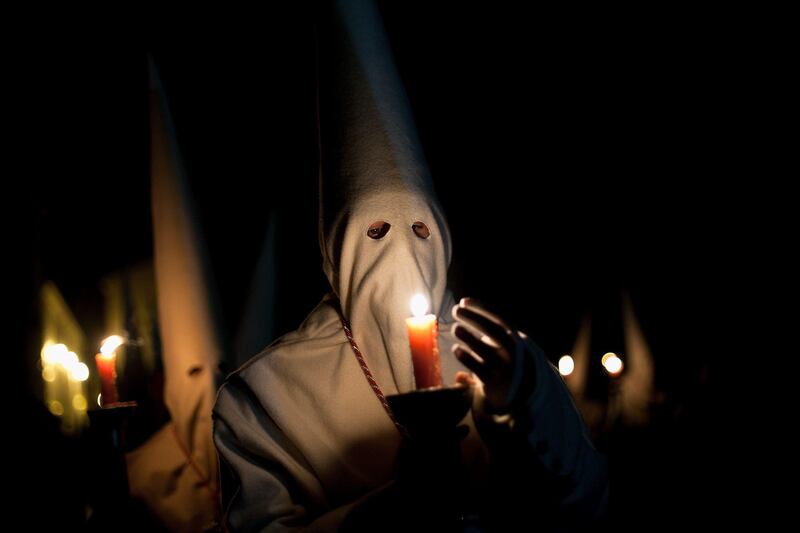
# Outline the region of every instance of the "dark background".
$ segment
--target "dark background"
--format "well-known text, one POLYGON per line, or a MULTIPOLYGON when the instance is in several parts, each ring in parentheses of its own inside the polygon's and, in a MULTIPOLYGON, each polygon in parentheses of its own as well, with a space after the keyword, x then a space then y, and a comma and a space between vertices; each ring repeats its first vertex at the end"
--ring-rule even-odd
MULTIPOLYGON (((591 311, 595 321, 592 354, 623 350, 618 296, 628 291, 656 358, 656 381, 668 400, 651 425, 610 439, 617 522, 627 525, 673 523, 699 509, 702 521, 737 517, 724 509, 746 476, 731 423, 741 401, 735 378, 742 345, 731 334, 757 329, 742 303, 765 280, 743 265, 743 258, 770 260, 751 209, 762 204, 765 153, 757 140, 767 132, 757 120, 762 108, 749 88, 762 67, 752 61, 748 31, 727 33, 723 14, 656 10, 554 13, 462 3, 382 2, 382 9, 434 180, 450 223, 455 253, 451 276, 456 296, 476 296, 530 334, 553 359, 571 350, 582 316, 591 311)), ((22 289, 54 279, 87 332, 101 334, 102 302, 97 281, 110 272, 152 258, 148 163, 147 50, 151 51, 161 72, 211 259, 218 297, 229 336, 235 333, 270 212, 277 210, 278 334, 294 329, 327 289, 317 244, 317 173, 313 22, 310 11, 299 9, 218 22, 217 26, 153 24, 147 41, 130 49, 51 47, 21 58, 9 110, 22 119, 15 135, 23 164, 9 174, 24 186, 18 196, 4 198, 14 217, 7 230, 20 240, 17 254, 22 289)), ((31 291, 22 291, 20 319, 33 318, 31 291)))

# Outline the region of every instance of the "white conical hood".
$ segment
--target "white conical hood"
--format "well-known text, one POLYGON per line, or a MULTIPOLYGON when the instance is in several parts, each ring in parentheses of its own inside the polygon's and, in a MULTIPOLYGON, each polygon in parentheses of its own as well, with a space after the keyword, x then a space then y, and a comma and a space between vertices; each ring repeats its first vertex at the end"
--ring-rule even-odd
POLYGON ((352 327, 353 334, 378 382, 387 394, 414 389, 414 378, 404 318, 412 315, 409 306, 413 294, 422 293, 430 303, 430 311, 446 318, 452 299, 445 288, 451 248, 449 232, 435 195, 404 90, 394 64, 378 11, 369 0, 343 0, 334 3, 323 17, 319 32, 319 103, 321 162, 320 240, 326 274, 352 327), (382 239, 373 239, 367 236, 369 225, 377 221, 384 221, 392 226, 382 239), (418 222, 424 223, 430 231, 429 239, 420 238, 411 227, 418 222))
MULTIPOLYGON (((217 463, 212 438, 211 417, 222 345, 209 287, 210 279, 204 246, 193 213, 193 207, 176 146, 173 127, 157 72, 151 62, 150 73, 151 164, 155 272, 160 333, 165 377, 164 400, 169 412, 174 433, 161 440, 172 444, 169 453, 176 455, 189 454, 197 472, 190 470, 185 457, 180 468, 188 474, 180 478, 173 472, 172 502, 157 503, 158 509, 180 508, 181 522, 206 519, 213 515, 213 508, 208 507, 208 489, 216 483, 217 463)), ((146 473, 149 468, 157 468, 163 457, 153 456, 136 468, 146 473)), ((152 450, 163 450, 153 443, 152 450)))
POLYGON ((623 311, 625 346, 625 362, 627 370, 620 383, 620 398, 622 415, 626 423, 633 425, 644 425, 649 419, 649 414, 653 399, 655 371, 655 367, 651 351, 635 312, 630 296, 626 293, 623 299, 623 311))
POLYGON ((246 304, 241 323, 236 337, 234 359, 231 366, 236 369, 274 340, 275 299, 277 259, 275 249, 277 214, 273 210, 269 216, 269 221, 259 256, 252 276, 246 304))

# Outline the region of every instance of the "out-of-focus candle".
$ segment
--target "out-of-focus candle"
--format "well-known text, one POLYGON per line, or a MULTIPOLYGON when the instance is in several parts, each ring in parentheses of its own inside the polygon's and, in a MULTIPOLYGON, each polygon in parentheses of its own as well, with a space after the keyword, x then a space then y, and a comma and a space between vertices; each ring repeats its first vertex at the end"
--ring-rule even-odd
POLYGON ((116 382, 116 354, 112 352, 108 354, 101 353, 96 354, 95 358, 97 367, 101 382, 102 406, 119 402, 118 401, 116 382))
POLYGON ((95 358, 97 367, 101 382, 102 405, 105 406, 119 402, 118 397, 116 383, 116 355, 115 350, 124 343, 124 339, 118 335, 113 335, 104 340, 100 349, 100 353, 96 354, 95 358))
POLYGON ((622 360, 616 354, 612 352, 608 352, 602 357, 601 362, 605 368, 607 372, 613 376, 619 375, 622 371, 624 365, 622 360))
POLYGON ((417 389, 442 386, 441 367, 437 338, 438 332, 438 325, 436 316, 432 314, 427 314, 428 306, 427 300, 423 295, 417 294, 411 300, 412 317, 406 319, 407 328, 412 356, 416 385, 417 389))

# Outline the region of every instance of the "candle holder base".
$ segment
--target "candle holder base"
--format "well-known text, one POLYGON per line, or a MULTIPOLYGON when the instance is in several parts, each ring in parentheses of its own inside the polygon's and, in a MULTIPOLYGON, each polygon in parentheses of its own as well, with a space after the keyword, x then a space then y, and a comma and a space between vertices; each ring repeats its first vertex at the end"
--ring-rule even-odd
POLYGON ((125 435, 128 422, 133 415, 137 407, 136 401, 128 401, 126 402, 117 402, 105 404, 98 408, 87 411, 89 418, 91 431, 95 438, 110 444, 112 448, 121 451, 126 451, 125 435))
POLYGON ((88 411, 90 425, 87 434, 87 445, 92 461, 92 465, 88 472, 90 490, 89 503, 92 509, 90 524, 90 530, 95 531, 115 530, 119 528, 119 517, 128 515, 130 501, 125 452, 128 451, 125 436, 128 423, 137 408, 137 402, 114 402, 88 411))
POLYGON ((456 425, 464 418, 469 410, 472 400, 470 388, 461 385, 445 387, 435 387, 416 390, 405 393, 390 395, 386 397, 388 403, 397 421, 408 430, 411 437, 451 432, 456 425))

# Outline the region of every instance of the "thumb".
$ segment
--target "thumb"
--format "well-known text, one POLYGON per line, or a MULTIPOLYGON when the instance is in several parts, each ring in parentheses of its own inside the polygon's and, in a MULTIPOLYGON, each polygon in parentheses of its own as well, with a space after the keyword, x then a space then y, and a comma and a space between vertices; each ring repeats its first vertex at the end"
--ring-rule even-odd
POLYGON ((455 376, 455 383, 458 385, 463 385, 472 389, 475 385, 475 381, 474 376, 470 373, 462 371, 458 371, 455 376))

